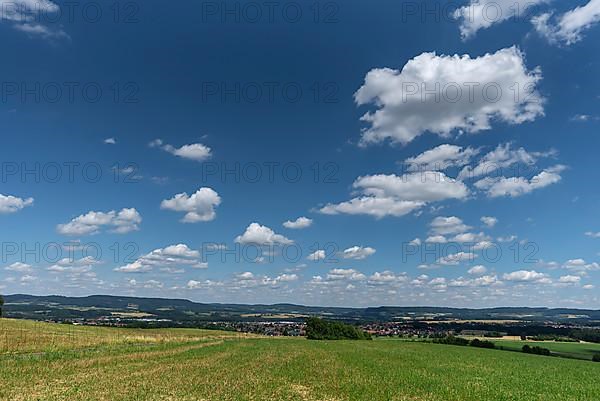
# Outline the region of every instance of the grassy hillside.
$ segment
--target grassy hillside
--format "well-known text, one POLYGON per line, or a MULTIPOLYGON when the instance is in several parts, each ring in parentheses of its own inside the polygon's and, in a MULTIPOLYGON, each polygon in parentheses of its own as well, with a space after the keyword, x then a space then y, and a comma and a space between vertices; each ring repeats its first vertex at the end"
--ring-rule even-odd
POLYGON ((187 329, 155 329, 143 330, 103 327, 78 326, 62 324, 53 324, 24 320, 4 319, 0 318, 0 354, 52 352, 102 346, 136 344, 152 344, 176 342, 189 342, 207 340, 217 338, 226 338, 246 335, 236 333, 207 330, 187 329))
MULTIPOLYGON (((240 337, 229 333, 169 330, 147 331, 78 327, 74 337, 83 336, 89 330, 94 333, 78 346, 61 347, 48 342, 44 333, 69 331, 67 326, 33 324, 29 322, 2 321, 2 335, 10 337, 21 331, 26 334, 21 344, 28 353, 12 347, 1 354, 0 373, 2 380, 0 399, 5 400, 245 400, 268 401, 287 400, 422 401, 522 401, 579 401, 600 399, 600 388, 597 384, 600 366, 591 362, 545 357, 509 352, 394 340, 358 342, 240 337), (104 334, 121 341, 102 341, 104 334)), ((71 337, 63 337, 67 343, 71 337)))

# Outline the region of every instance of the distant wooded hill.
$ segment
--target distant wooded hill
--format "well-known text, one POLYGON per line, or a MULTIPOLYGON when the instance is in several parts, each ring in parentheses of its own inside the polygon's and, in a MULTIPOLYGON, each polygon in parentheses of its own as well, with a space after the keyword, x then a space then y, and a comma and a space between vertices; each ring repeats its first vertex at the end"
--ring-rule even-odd
POLYGON ((8 317, 49 320, 82 319, 96 319, 108 316, 130 316, 140 318, 165 319, 182 322, 215 321, 247 321, 270 320, 300 321, 309 316, 317 316, 354 322, 378 322, 397 321, 402 319, 423 320, 445 320, 449 319, 470 320, 490 320, 501 321, 510 320, 540 322, 549 321, 588 324, 593 322, 600 324, 600 311, 595 310, 533 308, 507 307, 500 308, 472 309, 433 307, 384 307, 362 308, 316 307, 287 304, 262 305, 224 304, 212 304, 198 303, 182 299, 145 298, 98 295, 85 297, 39 296, 17 294, 5 296, 4 314, 8 317))

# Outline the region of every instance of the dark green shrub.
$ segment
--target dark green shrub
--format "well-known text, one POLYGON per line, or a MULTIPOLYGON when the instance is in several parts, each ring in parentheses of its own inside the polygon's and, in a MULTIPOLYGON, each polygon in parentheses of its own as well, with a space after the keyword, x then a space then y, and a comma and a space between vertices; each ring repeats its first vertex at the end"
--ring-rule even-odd
POLYGON ((475 347, 483 348, 492 349, 496 348, 494 343, 490 341, 484 340, 484 341, 477 339, 473 339, 470 343, 469 345, 475 347))
POLYGON ((537 346, 532 347, 528 345, 524 345, 522 349, 522 352, 530 354, 533 354, 546 356, 550 356, 551 354, 550 350, 548 349, 537 346))
POLYGON ((329 321, 314 317, 307 319, 306 335, 308 339, 315 340, 340 340, 344 339, 355 340, 372 340, 370 334, 365 332, 357 327, 339 322, 329 321))
POLYGON ((447 336, 442 338, 437 338, 433 340, 434 343, 441 344, 450 345, 465 346, 469 345, 469 340, 459 337, 451 336, 447 336))
POLYGON ((600 362, 600 354, 594 354, 592 360, 592 361, 596 362, 600 362))
POLYGON ((539 355, 550 356, 551 354, 550 350, 545 348, 538 347, 534 347, 534 353, 539 354, 539 355))

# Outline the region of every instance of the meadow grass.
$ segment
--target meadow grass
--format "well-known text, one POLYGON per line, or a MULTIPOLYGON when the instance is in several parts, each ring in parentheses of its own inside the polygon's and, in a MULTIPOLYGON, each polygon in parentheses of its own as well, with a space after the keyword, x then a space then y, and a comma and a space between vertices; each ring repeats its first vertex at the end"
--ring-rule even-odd
POLYGON ((188 329, 151 329, 145 330, 121 328, 82 326, 78 326, 67 324, 54 324, 41 322, 0 318, 0 355, 10 353, 27 353, 68 350, 105 345, 113 345, 135 343, 153 343, 199 341, 209 338, 236 337, 243 335, 238 333, 208 330, 188 329))
MULTIPOLYGON (((474 348, 401 341, 311 341, 295 338, 277 338, 194 335, 193 330, 178 338, 182 340, 147 343, 100 344, 94 349, 65 349, 33 354, 6 354, 0 357, 1 400, 140 400, 219 401, 223 400, 274 401, 284 400, 305 401, 381 401, 600 401, 600 386, 596 383, 600 373, 600 365, 590 362, 474 348), (186 337, 203 339, 187 341, 186 337)), ((129 336, 136 330, 127 330, 129 336)))
POLYGON ((548 349, 555 355, 566 357, 587 360, 591 360, 595 354, 600 354, 600 344, 572 342, 565 342, 545 341, 541 342, 527 341, 499 340, 493 340, 496 346, 501 347, 504 349, 515 351, 521 351, 524 345, 537 346, 548 349))

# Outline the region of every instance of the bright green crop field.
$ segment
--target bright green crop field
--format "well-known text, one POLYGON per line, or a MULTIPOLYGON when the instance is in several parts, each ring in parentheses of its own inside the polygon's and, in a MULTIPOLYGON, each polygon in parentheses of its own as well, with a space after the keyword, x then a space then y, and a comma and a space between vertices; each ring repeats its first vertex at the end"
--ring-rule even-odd
POLYGON ((600 363, 492 350, 396 340, 351 342, 347 341, 329 341, 317 342, 300 339, 255 337, 197 330, 142 330, 72 327, 0 319, 0 364, 0 400, 173 400, 204 401, 233 400, 274 401, 280 400, 431 401, 509 401, 600 401, 600 363), (11 341, 11 336, 18 336, 20 341, 11 341))
POLYGON ((521 341, 499 340, 494 341, 497 347, 502 347, 503 349, 515 351, 520 351, 524 345, 537 346, 549 349, 553 355, 584 360, 592 360, 592 357, 596 354, 600 354, 600 344, 569 342, 555 342, 551 341, 537 342, 529 341, 525 342, 521 341))

